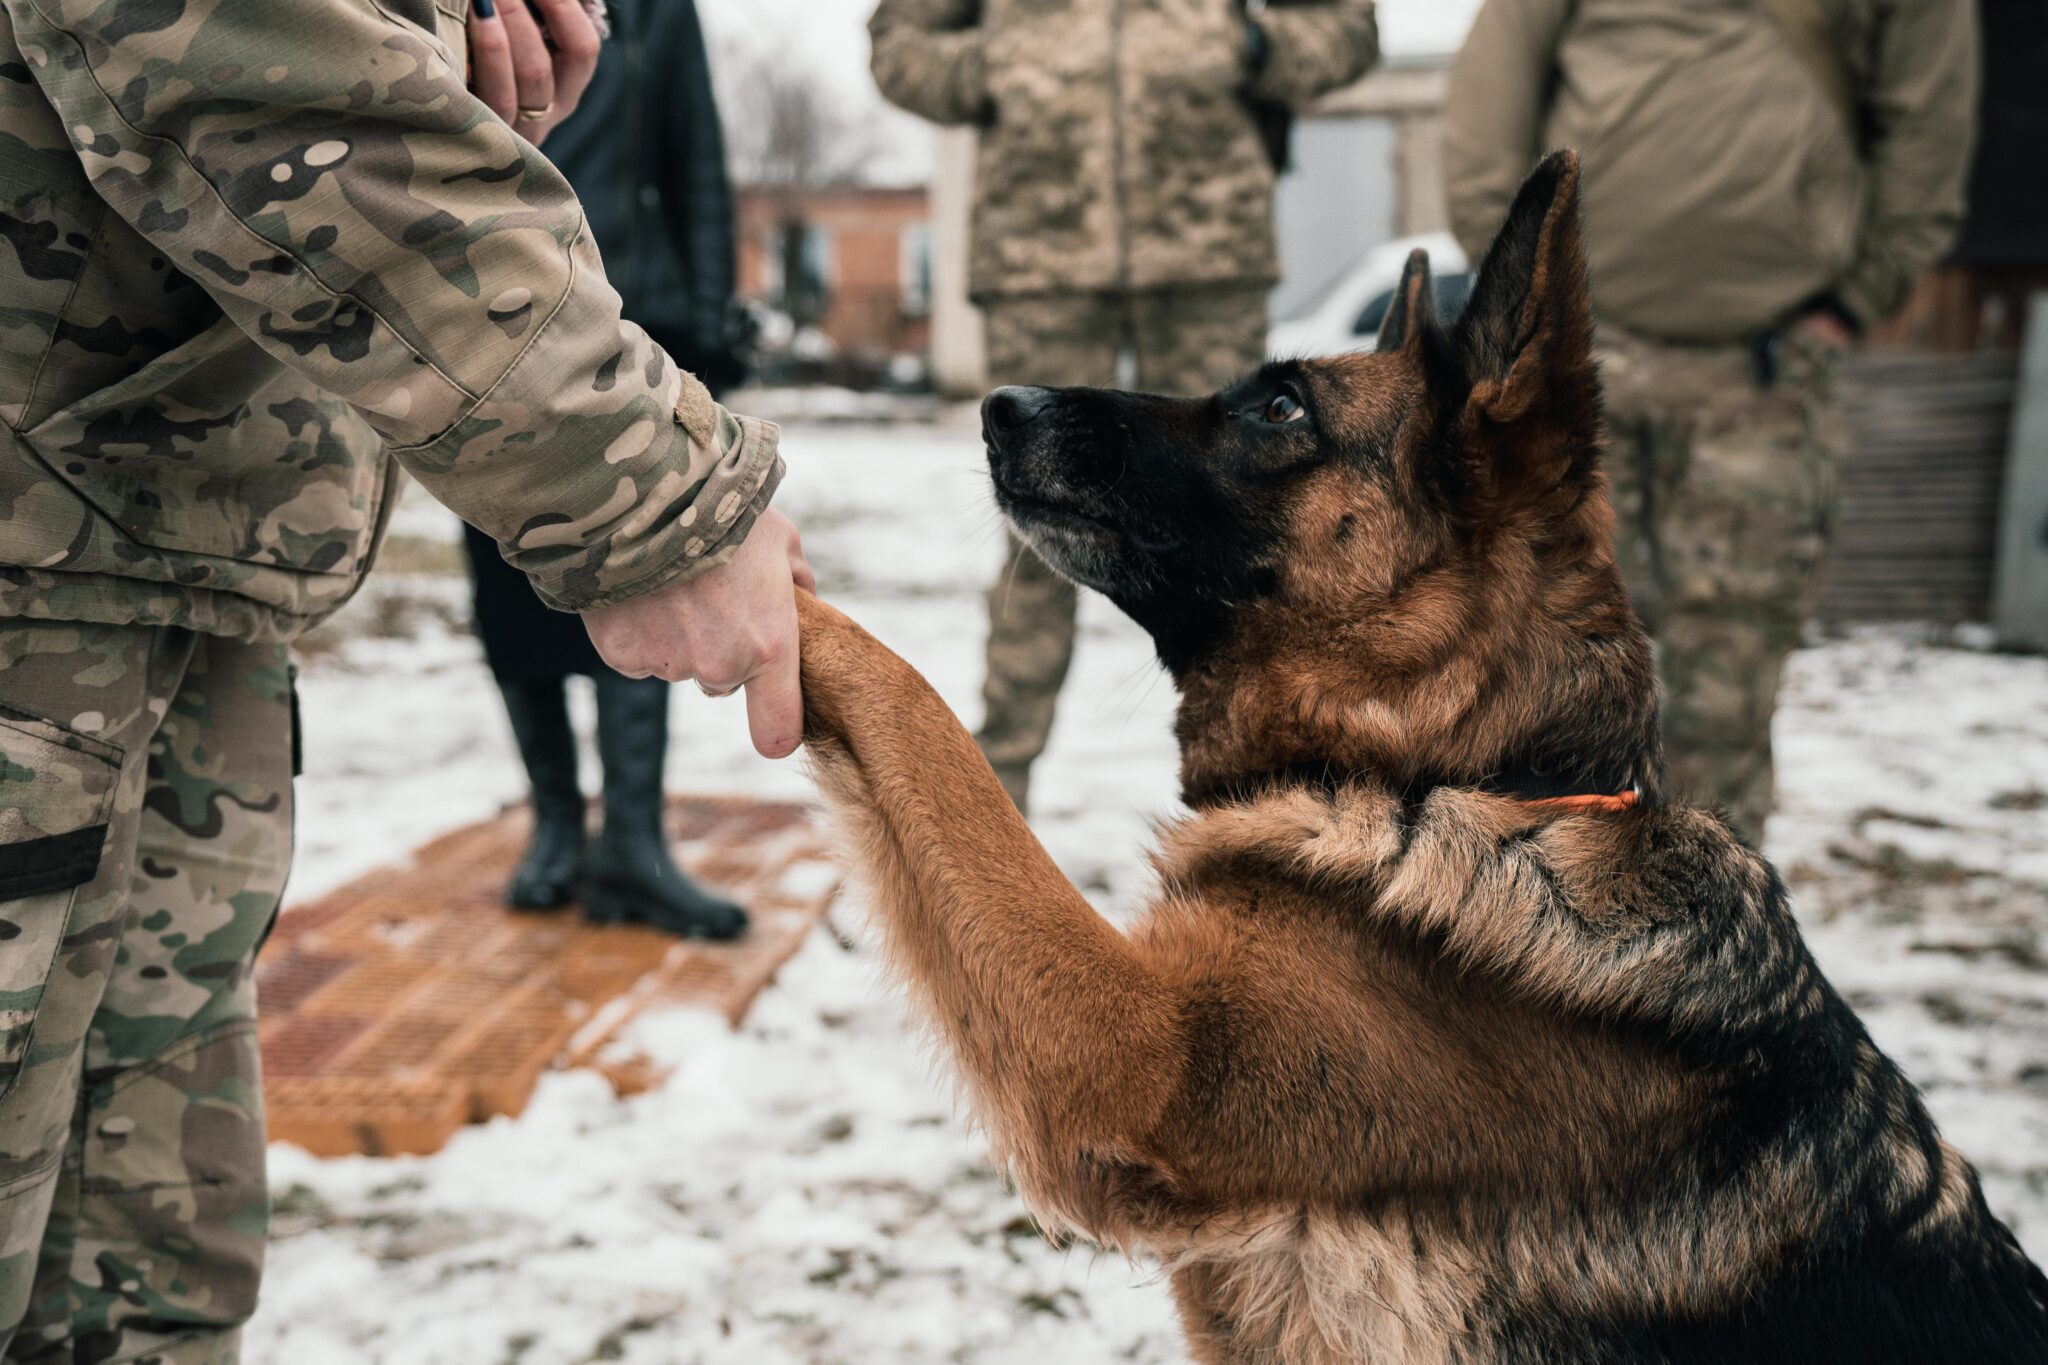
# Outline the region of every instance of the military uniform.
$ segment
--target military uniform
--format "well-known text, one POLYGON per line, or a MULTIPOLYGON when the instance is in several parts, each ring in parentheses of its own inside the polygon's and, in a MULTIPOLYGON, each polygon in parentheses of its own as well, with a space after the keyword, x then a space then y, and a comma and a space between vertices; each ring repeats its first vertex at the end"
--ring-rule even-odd
MULTIPOLYGON (((1373 0, 1274 0, 1259 11, 1254 32, 1243 0, 881 0, 871 20, 874 75, 888 99, 937 123, 975 126, 979 131, 968 290, 985 312, 990 377, 999 384, 1102 385, 1114 382, 1120 353, 1132 355, 1139 387, 1191 394, 1212 391, 1263 359, 1266 293, 1279 276, 1272 214, 1276 167, 1261 122, 1360 77, 1378 53, 1373 0)), ((1013 538, 1009 566, 989 592, 991 620, 982 746, 1021 807, 1031 764, 1044 747, 1074 641, 1074 591, 1013 538)))
POLYGON ((1773 803, 1771 720, 1785 661, 1799 643, 1832 525, 1837 464, 1847 449, 1847 426, 1833 392, 1835 356, 1823 349, 1787 343, 1776 383, 1761 389, 1752 376, 1753 356, 1748 346, 1659 344, 1610 326, 1598 338, 1610 442, 1605 465, 1615 498, 1618 553, 1639 614, 1657 642, 1670 791, 1724 805, 1740 829, 1760 838, 1773 803))
POLYGON ((1580 149, 1590 281, 1600 335, 1621 554, 1634 594, 1657 643, 1672 792, 1725 807, 1748 837, 1761 839, 1772 801, 1771 721, 1784 663, 1797 642, 1826 546, 1846 423, 1834 395, 1833 361, 1792 325, 1816 309, 1860 328, 1883 320, 1954 237, 1961 220, 1977 78, 1974 5, 1955 0, 1486 0, 1453 67, 1446 98, 1445 171, 1453 229, 1474 258, 1493 236, 1527 167, 1554 146, 1580 149), (1814 22, 1795 31, 1790 16, 1803 9, 1814 22))
POLYGON ((0 0, 0 1356, 10 1359, 225 1361, 253 1304, 264 1231, 262 1130, 249 963, 281 893, 290 842, 291 699, 283 643, 348 600, 369 567, 405 470, 494 540, 554 606, 577 610, 625 600, 722 563, 745 537, 780 477, 774 428, 726 412, 621 315, 574 197, 550 164, 466 92, 465 0, 0 0))
POLYGON ((17 620, 0 627, 5 709, 0 711, 0 777, 8 794, 0 832, 13 871, 0 898, 0 1335, 13 1362, 129 1359, 211 1361, 227 1358, 224 1336, 253 1311, 265 1243, 264 1137, 251 958, 279 903, 291 850, 292 705, 286 649, 165 627, 17 620))

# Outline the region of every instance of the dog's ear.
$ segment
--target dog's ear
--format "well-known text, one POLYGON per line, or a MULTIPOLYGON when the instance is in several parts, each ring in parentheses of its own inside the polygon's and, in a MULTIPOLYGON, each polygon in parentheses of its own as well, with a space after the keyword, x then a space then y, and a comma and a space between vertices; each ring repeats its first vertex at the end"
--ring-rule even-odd
POLYGON ((1524 182, 1498 236, 1489 248, 1452 341, 1468 383, 1462 425, 1468 440, 1506 483, 1555 483, 1581 464, 1589 467, 1598 433, 1598 385, 1592 357, 1592 318, 1580 224, 1578 157, 1566 150, 1549 155, 1524 182))
POLYGON ((1435 325, 1435 297, 1427 251, 1418 248, 1410 252, 1377 336, 1376 351, 1395 352, 1420 344, 1423 334, 1435 325))

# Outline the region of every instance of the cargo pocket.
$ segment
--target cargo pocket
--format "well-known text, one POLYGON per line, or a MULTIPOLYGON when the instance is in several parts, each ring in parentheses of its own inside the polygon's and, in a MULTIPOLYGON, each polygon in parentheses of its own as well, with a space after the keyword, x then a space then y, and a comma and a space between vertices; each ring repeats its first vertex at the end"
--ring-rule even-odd
POLYGON ((37 1016, 58 950, 64 939, 76 891, 95 877, 105 847, 122 751, 56 724, 0 707, 0 1101, 10 1096, 30 1058, 37 1016))

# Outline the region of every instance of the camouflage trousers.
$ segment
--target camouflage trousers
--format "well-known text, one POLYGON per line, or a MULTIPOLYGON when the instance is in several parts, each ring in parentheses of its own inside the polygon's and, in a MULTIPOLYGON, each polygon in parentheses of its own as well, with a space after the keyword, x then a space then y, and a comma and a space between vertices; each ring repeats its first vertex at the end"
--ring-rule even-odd
POLYGON ((281 898, 291 846, 293 725, 289 668, 282 646, 246 644, 176 629, 0 619, 0 1158, 0 1359, 10 1362, 235 1362, 240 1328, 254 1308, 268 1215, 252 960, 281 898))
MULTIPOLYGON (((1131 386, 1141 390, 1189 395, 1206 394, 1253 370, 1265 356, 1266 286, 1224 286, 1130 295, 1039 295, 994 299, 985 305, 986 350, 992 383, 1051 386, 1131 386), (1132 362, 1127 373, 1119 373, 1125 356, 1132 362)), ((1075 636, 1076 590, 1011 533, 1007 565, 987 594, 989 616, 984 721, 976 739, 1020 809, 1027 805, 1030 766, 1046 747, 1062 685, 1071 663, 1075 636)))
POLYGON ((1774 383, 1759 385, 1747 346, 1674 347, 1604 328, 1599 339, 1610 439, 1606 465, 1614 489, 1619 554, 1636 606, 1654 638, 1662 684, 1669 789, 1676 798, 1723 807, 1746 838, 1760 842, 1773 803, 1772 720, 1785 661, 1800 641, 1832 522, 1837 464, 1847 445, 1846 422, 1832 392, 1833 356, 1786 345, 1774 383))

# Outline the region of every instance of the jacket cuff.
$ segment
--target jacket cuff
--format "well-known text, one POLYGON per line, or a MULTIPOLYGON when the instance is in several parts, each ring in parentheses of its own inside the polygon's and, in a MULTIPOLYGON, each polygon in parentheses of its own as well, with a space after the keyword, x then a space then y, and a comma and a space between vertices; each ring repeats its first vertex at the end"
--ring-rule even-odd
POLYGON ((772 423, 733 414, 710 402, 702 387, 686 377, 677 411, 670 471, 688 468, 688 477, 673 472, 657 481, 655 489, 676 488, 676 495, 662 500, 653 495, 627 515, 614 538, 615 549, 602 560, 551 584, 535 581, 536 592, 548 606, 564 611, 584 611, 615 605, 703 574, 731 559, 771 500, 785 472, 779 452, 779 429, 772 423))
POLYGON ((1904 302, 1903 296, 1880 298, 1876 289, 1852 275, 1836 282, 1831 288, 1810 301, 1808 307, 1829 311, 1845 322, 1860 336, 1887 317, 1904 302))
POLYGON ((1262 27, 1260 31, 1264 36, 1263 50, 1256 68, 1250 71, 1244 91, 1252 98, 1293 108, 1303 99, 1302 92, 1305 82, 1295 74, 1282 40, 1276 40, 1271 31, 1262 27))
POLYGON ((1324 94, 1361 78, 1378 57, 1377 31, 1368 16, 1364 33, 1340 22, 1339 14, 1294 12, 1268 7, 1255 24, 1263 50, 1255 69, 1250 69, 1246 92, 1252 99, 1281 104, 1299 113, 1324 94))

